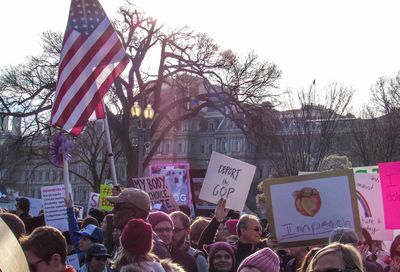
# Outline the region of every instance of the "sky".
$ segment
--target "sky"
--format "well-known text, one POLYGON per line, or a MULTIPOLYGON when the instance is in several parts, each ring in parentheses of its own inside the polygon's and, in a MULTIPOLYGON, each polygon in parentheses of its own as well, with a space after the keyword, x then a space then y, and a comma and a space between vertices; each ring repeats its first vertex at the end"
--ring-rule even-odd
MULTIPOLYGON (((400 17, 398 13, 400 6, 400 1, 374 0, 252 0, 244 1, 230 0, 135 0, 136 5, 139 9, 156 18, 166 26, 176 27, 186 25, 194 30, 207 33, 224 49, 229 49, 242 54, 254 50, 260 57, 276 64, 282 72, 282 77, 278 84, 279 88, 297 90, 308 89, 315 78, 317 91, 323 90, 328 84, 335 82, 356 90, 352 105, 355 111, 370 99, 370 88, 380 76, 394 77, 400 69, 400 17)), ((26 56, 40 53, 40 34, 46 30, 65 31, 70 2, 69 0, 14 0, 0 2, 0 34, 2 38, 0 54, 0 67, 19 64, 25 61, 26 56)), ((124 0, 99 0, 111 20, 124 0)))

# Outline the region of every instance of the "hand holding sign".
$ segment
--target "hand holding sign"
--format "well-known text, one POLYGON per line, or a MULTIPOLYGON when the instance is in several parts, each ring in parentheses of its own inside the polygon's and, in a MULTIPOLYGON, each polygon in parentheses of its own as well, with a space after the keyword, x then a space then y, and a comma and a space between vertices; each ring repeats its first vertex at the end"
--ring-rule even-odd
POLYGON ((230 210, 225 208, 226 204, 226 199, 221 198, 218 202, 215 211, 215 217, 218 222, 222 222, 227 216, 230 210))
POLYGON ((199 197, 201 199, 216 204, 222 198, 226 200, 226 207, 238 211, 242 211, 244 207, 250 187, 256 168, 256 167, 247 163, 237 160, 216 152, 213 152, 209 163, 207 171, 199 197))

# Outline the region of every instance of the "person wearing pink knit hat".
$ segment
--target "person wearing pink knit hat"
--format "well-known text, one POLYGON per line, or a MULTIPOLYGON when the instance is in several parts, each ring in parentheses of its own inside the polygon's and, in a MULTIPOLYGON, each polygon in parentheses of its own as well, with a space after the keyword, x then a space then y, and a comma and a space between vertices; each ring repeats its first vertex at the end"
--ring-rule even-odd
POLYGON ((278 255, 274 251, 269 248, 264 248, 254 253, 243 260, 239 266, 237 272, 280 272, 280 263, 278 255))

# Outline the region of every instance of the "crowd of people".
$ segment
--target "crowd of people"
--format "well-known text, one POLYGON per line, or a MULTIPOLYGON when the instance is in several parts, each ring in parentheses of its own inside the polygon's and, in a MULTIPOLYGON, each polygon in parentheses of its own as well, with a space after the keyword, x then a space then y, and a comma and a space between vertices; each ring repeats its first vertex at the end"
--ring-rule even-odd
POLYGON ((134 272, 138 271, 161 272, 207 272, 260 272, 265 271, 276 272, 280 271, 295 272, 339 272, 343 271, 400 272, 400 236, 395 237, 389 249, 385 249, 382 241, 374 241, 367 230, 363 229, 360 235, 348 228, 339 228, 333 229, 327 244, 311 246, 301 246, 289 248, 281 248, 269 234, 267 224, 256 216, 247 214, 237 217, 225 208, 226 201, 222 199, 218 202, 213 218, 203 217, 192 218, 189 209, 183 209, 169 213, 152 210, 150 198, 146 192, 135 188, 120 189, 117 185, 108 199, 114 206, 113 212, 107 214, 99 209, 91 209, 83 220, 79 220, 71 196, 65 199, 67 211, 69 230, 63 233, 51 226, 45 226, 43 214, 33 218, 29 213, 29 199, 21 198, 17 200, 16 211, 1 211, 0 216, 13 232, 19 241, 31 271, 43 272, 134 272), (77 254, 80 267, 77 271, 67 263, 67 255, 77 254))

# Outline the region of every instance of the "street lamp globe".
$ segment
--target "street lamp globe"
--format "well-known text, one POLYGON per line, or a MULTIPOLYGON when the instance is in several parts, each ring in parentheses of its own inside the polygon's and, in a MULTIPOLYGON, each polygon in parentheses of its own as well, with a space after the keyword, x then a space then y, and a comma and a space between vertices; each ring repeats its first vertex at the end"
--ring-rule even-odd
POLYGON ((149 120, 153 119, 154 115, 154 110, 152 108, 151 104, 148 104, 146 108, 145 107, 143 114, 144 114, 144 118, 146 119, 150 119, 149 120))
POLYGON ((134 117, 139 117, 141 114, 141 108, 137 101, 135 103, 134 101, 134 105, 131 108, 131 115, 134 117))

